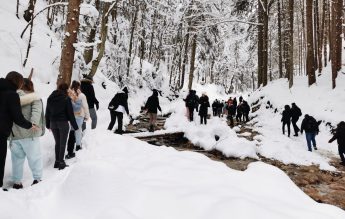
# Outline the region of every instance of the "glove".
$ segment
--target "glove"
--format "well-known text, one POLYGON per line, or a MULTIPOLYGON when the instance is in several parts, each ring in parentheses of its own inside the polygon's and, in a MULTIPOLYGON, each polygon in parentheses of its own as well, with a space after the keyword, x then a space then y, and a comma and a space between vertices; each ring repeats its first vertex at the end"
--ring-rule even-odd
POLYGON ((99 103, 97 103, 99 102, 95 103, 97 111, 99 108, 99 103))

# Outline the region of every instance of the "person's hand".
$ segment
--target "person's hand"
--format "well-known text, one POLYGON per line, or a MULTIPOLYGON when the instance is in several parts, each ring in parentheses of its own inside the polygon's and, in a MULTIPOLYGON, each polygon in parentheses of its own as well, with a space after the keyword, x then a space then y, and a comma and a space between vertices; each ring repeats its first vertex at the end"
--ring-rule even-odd
POLYGON ((329 139, 328 143, 332 143, 331 139, 330 141, 329 139))
POLYGON ((84 118, 84 120, 85 122, 89 120, 89 118, 84 118))
POLYGON ((32 124, 31 130, 35 132, 40 130, 39 126, 38 126, 34 124, 32 124))

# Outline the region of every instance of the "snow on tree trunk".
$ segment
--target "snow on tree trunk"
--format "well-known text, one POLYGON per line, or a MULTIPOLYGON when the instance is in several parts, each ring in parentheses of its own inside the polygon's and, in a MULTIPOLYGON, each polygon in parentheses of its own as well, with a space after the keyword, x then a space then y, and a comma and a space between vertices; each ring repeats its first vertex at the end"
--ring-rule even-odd
POLYGON ((80 4, 81 0, 69 0, 68 10, 67 15, 66 21, 65 34, 62 49, 60 63, 59 74, 57 82, 59 84, 63 82, 70 84, 72 75, 74 59, 75 49, 73 44, 76 43, 79 29, 79 24, 80 4))
POLYGON ((195 64, 196 51, 197 43, 197 35, 195 34, 192 39, 191 56, 190 68, 189 77, 188 89, 191 90, 192 88, 193 80, 194 76, 195 64))

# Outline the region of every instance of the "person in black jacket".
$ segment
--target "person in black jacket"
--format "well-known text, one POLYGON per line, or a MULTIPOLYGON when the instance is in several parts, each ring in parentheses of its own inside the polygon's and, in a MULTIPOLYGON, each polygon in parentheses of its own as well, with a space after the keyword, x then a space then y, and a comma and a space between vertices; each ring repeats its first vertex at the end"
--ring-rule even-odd
POLYGON ((300 116, 302 116, 302 113, 299 107, 294 103, 292 103, 291 112, 291 120, 294 130, 295 134, 293 135, 297 137, 300 130, 297 125, 298 124, 296 124, 299 119, 300 116))
POLYGON ((108 106, 108 108, 110 111, 111 121, 108 127, 108 130, 112 130, 117 118, 118 122, 118 127, 115 133, 120 134, 124 133, 123 132, 122 125, 123 127, 123 115, 126 111, 127 115, 129 114, 128 103, 128 90, 126 86, 122 91, 117 93, 112 99, 108 106))
POLYGON ((68 95, 68 90, 69 86, 65 83, 58 84, 58 89, 52 92, 52 94, 48 97, 46 111, 46 127, 52 131, 55 141, 55 161, 54 168, 63 169, 67 166, 64 160, 67 141, 70 128, 70 123, 74 130, 78 130, 78 126, 74 114, 71 100, 68 95))
POLYGON ((329 141, 329 143, 331 143, 335 140, 337 140, 338 146, 339 155, 341 159, 342 162, 340 164, 345 166, 345 155, 344 157, 345 151, 345 122, 343 121, 341 121, 337 126, 334 133, 333 132, 333 136, 329 141))
POLYGON ((203 123, 206 125, 207 123, 208 109, 210 106, 209 99, 207 95, 205 94, 207 93, 202 93, 202 95, 199 100, 200 107, 199 112, 200 120, 200 124, 204 124, 203 123))
POLYGON ((236 119, 237 123, 238 123, 242 122, 243 108, 243 104, 242 102, 237 106, 237 110, 236 119))
POLYGON ((312 152, 312 146, 313 144, 314 150, 317 150, 315 137, 319 132, 319 127, 318 127, 321 122, 317 122, 314 117, 310 116, 307 114, 306 113, 305 117, 302 122, 301 127, 301 131, 302 135, 304 130, 306 133, 306 137, 308 149, 308 151, 312 152))
MULTIPOLYGON (((86 96, 89 108, 90 116, 92 121, 91 125, 91 129, 95 129, 97 125, 97 116, 95 108, 95 105, 97 110, 99 109, 99 102, 96 97, 95 94, 95 92, 92 84, 93 82, 92 78, 88 76, 85 76, 84 79, 81 80, 81 86, 80 88, 82 93, 86 96)), ((83 128, 81 129, 85 130, 86 128, 86 124, 84 121, 83 126, 83 128)))
POLYGON ((188 95, 187 95, 186 99, 184 99, 186 107, 187 107, 189 116, 189 121, 193 121, 194 114, 194 110, 195 108, 198 112, 198 97, 196 96, 196 92, 194 90, 190 90, 188 95))
POLYGON ((288 137, 290 137, 290 132, 291 116, 291 110, 289 105, 285 105, 285 109, 282 114, 282 117, 281 121, 282 123, 282 127, 283 135, 285 135, 285 127, 287 124, 288 133, 288 137))
POLYGON ((243 106, 241 107, 242 109, 243 116, 245 120, 245 122, 248 122, 249 120, 250 106, 249 106, 248 102, 243 100, 241 105, 243 106))
POLYGON ((153 93, 148 99, 145 105, 145 109, 149 115, 150 120, 149 121, 149 130, 150 132, 154 132, 154 128, 156 123, 157 117, 157 108, 160 112, 162 111, 159 102, 158 96, 158 92, 155 88, 153 91, 153 93))
POLYGON ((10 135, 12 130, 13 123, 14 123, 23 128, 27 129, 31 129, 34 131, 38 130, 38 127, 33 124, 25 119, 22 113, 19 95, 15 92, 24 84, 23 76, 17 72, 11 71, 13 72, 8 73, 5 79, 3 78, 0 79, 0 187, 4 186, 3 185, 3 180, 4 174, 5 164, 7 153, 7 139, 10 135))
POLYGON ((212 104, 212 108, 213 116, 217 116, 218 104, 218 100, 216 99, 212 104))

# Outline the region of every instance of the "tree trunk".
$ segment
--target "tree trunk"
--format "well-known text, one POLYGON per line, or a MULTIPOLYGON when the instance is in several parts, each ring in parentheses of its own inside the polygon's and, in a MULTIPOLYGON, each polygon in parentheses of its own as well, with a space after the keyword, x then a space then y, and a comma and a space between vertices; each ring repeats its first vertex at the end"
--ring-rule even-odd
POLYGON ((139 6, 136 6, 135 13, 134 11, 134 15, 131 25, 131 32, 129 45, 127 61, 127 76, 129 76, 130 71, 130 67, 132 52, 133 43, 134 33, 137 21, 139 6))
POLYGON ((75 50, 73 44, 77 42, 77 37, 79 29, 79 25, 80 3, 81 0, 70 0, 69 2, 66 23, 65 32, 61 55, 59 74, 57 82, 59 84, 63 82, 70 84, 72 75, 74 58, 75 50))
POLYGON ((258 87, 260 87, 263 83, 263 30, 263 16, 264 10, 261 3, 261 0, 258 0, 258 23, 261 24, 257 26, 258 30, 258 37, 257 35, 258 43, 258 83, 258 87))
POLYGON ((329 29, 329 4, 328 0, 323 0, 324 12, 324 34, 323 38, 324 60, 324 67, 327 67, 328 59, 328 40, 329 42, 328 38, 329 34, 328 35, 329 29))
POLYGON ((334 0, 332 3, 332 33, 332 39, 333 37, 332 44, 332 88, 334 89, 336 86, 336 80, 338 73, 338 72, 341 68, 342 48, 342 40, 341 36, 342 32, 342 13, 343 1, 341 0, 334 0))
POLYGON ((181 78, 179 89, 182 89, 184 85, 185 74, 185 70, 188 58, 188 52, 189 36, 190 28, 188 25, 186 36, 184 48, 184 55, 182 65, 181 77, 180 80, 181 78))
POLYGON ((282 78, 283 76, 283 69, 282 52, 282 39, 281 22, 281 9, 280 0, 277 1, 278 13, 278 42, 279 52, 278 56, 279 62, 279 78, 282 78))
POLYGON ((313 29, 313 2, 307 0, 306 3, 306 18, 307 38, 307 59, 306 63, 308 78, 308 82, 309 86, 315 83, 316 81, 315 75, 314 56, 313 29))
POLYGON ((293 55, 293 51, 294 47, 293 42, 293 37, 294 29, 293 31, 294 13, 294 0, 289 0, 288 8, 289 12, 289 23, 288 21, 289 28, 287 32, 288 44, 289 42, 288 49, 288 53, 287 68, 287 72, 289 80, 289 88, 291 88, 293 84, 293 74, 294 70, 293 55))
POLYGON ((101 34, 101 43, 99 46, 99 51, 98 55, 96 59, 92 61, 92 65, 90 73, 87 75, 92 78, 96 73, 101 60, 103 57, 105 50, 105 46, 107 37, 108 29, 108 20, 110 13, 107 13, 109 10, 111 3, 112 2, 104 2, 103 14, 102 16, 101 31, 100 36, 101 34))
MULTIPOLYGON (((84 55, 84 60, 86 64, 86 65, 90 63, 91 62, 93 58, 94 46, 89 46, 91 47, 85 48, 84 55)), ((88 37, 87 43, 94 43, 95 41, 96 34, 97 30, 97 23, 99 22, 95 22, 94 26, 91 28, 90 33, 88 37)), ((95 3, 95 7, 99 12, 100 4, 100 0, 96 0, 95 3)), ((105 11, 104 13, 106 13, 105 11)))
POLYGON ((263 64, 262 71, 263 69, 262 76, 263 77, 262 80, 263 86, 266 86, 268 82, 268 12, 268 7, 267 0, 262 0, 260 1, 264 4, 263 8, 264 6, 263 21, 264 26, 263 29, 263 58, 262 62, 263 64))
POLYGON ((198 35, 194 34, 192 40, 191 54, 190 67, 189 78, 188 89, 191 90, 192 88, 193 80, 194 76, 195 64, 196 51, 197 43, 197 36, 198 35))
POLYGON ((314 35, 314 60, 315 70, 317 70, 319 65, 318 60, 318 33, 319 29, 318 18, 318 0, 313 0, 314 4, 313 3, 314 15, 314 21, 313 19, 314 29, 313 33, 314 35))

